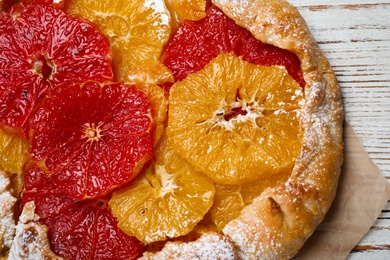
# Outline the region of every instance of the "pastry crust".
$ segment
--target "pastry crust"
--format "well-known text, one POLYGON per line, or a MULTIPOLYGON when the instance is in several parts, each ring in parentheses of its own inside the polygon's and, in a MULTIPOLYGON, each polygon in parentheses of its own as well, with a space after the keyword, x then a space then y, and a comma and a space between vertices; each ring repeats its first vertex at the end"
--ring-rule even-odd
POLYGON ((25 204, 22 214, 20 216, 18 224, 16 227, 16 234, 13 240, 12 246, 10 250, 8 258, 9 260, 24 259, 40 259, 63 260, 63 258, 57 256, 51 251, 50 246, 47 235, 48 228, 44 225, 38 224, 39 216, 35 214, 35 205, 33 201, 32 201, 25 204))
POLYGON ((185 242, 168 242, 162 250, 158 252, 154 253, 150 253, 146 252, 139 260, 145 260, 152 259, 156 260, 177 259, 189 259, 193 260, 198 259, 216 259, 233 260, 238 258, 237 251, 234 247, 230 240, 225 236, 215 233, 211 232, 203 235, 200 238, 193 242, 183 243, 185 242))
MULTIPOLYGON (((322 222, 335 196, 343 158, 342 126, 343 120, 343 111, 340 88, 333 71, 311 34, 304 20, 295 7, 283 0, 213 0, 214 4, 239 25, 247 29, 260 41, 294 52, 301 61, 301 67, 306 84, 305 89, 305 100, 300 117, 300 123, 304 130, 301 150, 291 176, 288 181, 277 187, 268 189, 242 210, 241 215, 227 224, 223 230, 223 234, 231 240, 237 250, 239 259, 290 259, 297 253, 307 239, 314 231, 318 224, 322 222)), ((181 243, 174 247, 171 243, 161 251, 169 252, 173 256, 181 252, 181 243)), ((161 253, 155 255, 158 260, 161 253)), ((148 259, 153 259, 149 253, 148 259)))
POLYGON ((11 247, 13 238, 15 234, 15 225, 14 214, 17 200, 12 194, 11 182, 8 176, 4 171, 0 171, 0 257, 11 247))

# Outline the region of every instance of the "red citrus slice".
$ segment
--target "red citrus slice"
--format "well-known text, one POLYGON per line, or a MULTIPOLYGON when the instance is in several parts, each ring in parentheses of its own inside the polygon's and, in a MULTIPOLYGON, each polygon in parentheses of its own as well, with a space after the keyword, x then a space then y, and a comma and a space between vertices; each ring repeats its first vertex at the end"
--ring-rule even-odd
POLYGON ((34 165, 25 173, 25 185, 22 197, 22 205, 33 200, 36 206, 36 212, 40 217, 40 222, 48 226, 49 230, 48 235, 52 250, 59 256, 69 259, 135 259, 145 250, 145 246, 134 237, 128 236, 117 227, 117 221, 111 214, 104 199, 93 201, 76 202, 70 198, 64 195, 59 193, 55 185, 38 166, 34 165))
POLYGON ((100 84, 95 82, 88 82, 84 84, 66 82, 54 88, 51 95, 44 99, 31 116, 31 122, 32 142, 30 154, 33 160, 39 161, 39 165, 51 175, 51 179, 60 191, 69 196, 78 200, 105 195, 111 190, 128 182, 138 174, 145 162, 149 160, 152 156, 151 121, 151 109, 149 101, 146 95, 135 87, 117 83, 100 84))
POLYGON ((51 5, 30 3, 21 3, 13 6, 8 13, 0 13, 0 124, 16 128, 17 132, 27 135, 28 129, 28 117, 32 110, 42 97, 46 96, 54 86, 61 82, 71 80, 82 82, 91 79, 98 81, 112 80, 113 76, 111 65, 111 55, 109 42, 92 23, 80 18, 74 18, 51 5))
POLYGON ((205 18, 198 21, 185 21, 181 24, 176 32, 171 39, 162 55, 163 62, 172 72, 176 81, 183 80, 188 74, 193 73, 201 69, 221 52, 232 53, 251 63, 268 66, 275 65, 285 66, 290 75, 303 87, 305 84, 300 67, 300 61, 294 53, 260 42, 253 37, 250 32, 243 28, 236 25, 234 21, 227 17, 219 8, 213 6, 207 9, 205 18))
POLYGON ((59 8, 63 8, 65 3, 64 4, 65 0, 27 0, 30 2, 42 4, 41 3, 47 4, 51 4, 56 7, 59 8))
POLYGON ((6 11, 10 9, 13 4, 18 3, 21 1, 19 0, 1 0, 0 3, 0 12, 2 11, 6 11))

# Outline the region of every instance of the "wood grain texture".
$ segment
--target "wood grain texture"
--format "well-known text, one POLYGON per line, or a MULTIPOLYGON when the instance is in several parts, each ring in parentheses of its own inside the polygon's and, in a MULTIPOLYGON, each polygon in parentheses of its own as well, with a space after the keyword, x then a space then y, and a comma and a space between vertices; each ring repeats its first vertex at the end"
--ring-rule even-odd
MULTIPOLYGON (((298 8, 319 44, 325 55, 329 60, 341 85, 346 118, 352 126, 365 147, 369 155, 378 166, 390 183, 390 0, 290 0, 290 3, 298 8)), ((390 200, 374 225, 366 235, 359 243, 350 254, 348 260, 373 259, 390 259, 390 200)))

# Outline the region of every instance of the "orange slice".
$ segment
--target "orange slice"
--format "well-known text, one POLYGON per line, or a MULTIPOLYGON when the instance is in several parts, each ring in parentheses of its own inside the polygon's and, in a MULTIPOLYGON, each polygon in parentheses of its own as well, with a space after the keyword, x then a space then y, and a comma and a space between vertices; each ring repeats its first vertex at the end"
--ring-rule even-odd
POLYGON ((151 104, 151 113, 155 127, 152 131, 153 146, 156 146, 161 138, 165 131, 165 125, 167 118, 168 105, 168 101, 165 96, 165 91, 157 85, 153 84, 144 84, 142 85, 137 85, 137 89, 143 91, 147 96, 151 104))
POLYGON ((170 72, 159 60, 162 48, 167 42, 171 33, 170 20, 170 14, 165 5, 163 0, 114 0, 106 1, 84 0, 68 0, 65 5, 65 9, 70 13, 74 15, 80 15, 98 25, 102 31, 109 39, 113 49, 114 55, 114 60, 113 58, 115 78, 118 81, 124 81, 130 83, 151 83, 158 84, 173 80, 170 72))
POLYGON ((165 3, 171 14, 175 27, 178 27, 181 21, 186 20, 198 21, 206 16, 206 0, 165 0, 165 3))
POLYGON ((211 220, 220 231, 230 220, 237 218, 244 207, 252 203, 253 199, 259 196, 265 189, 274 187, 286 181, 291 174, 292 170, 291 168, 286 168, 281 171, 281 173, 265 179, 241 185, 216 185, 216 192, 214 198, 214 204, 210 211, 211 215, 211 220))
POLYGON ((171 89, 169 103, 169 116, 167 134, 172 145, 176 151, 199 170, 205 173, 217 183, 222 184, 238 185, 268 177, 293 164, 301 146, 301 130, 298 119, 303 94, 302 89, 283 67, 267 67, 248 63, 233 55, 221 53, 218 57, 213 60, 202 70, 173 85, 171 89))
POLYGON ((6 171, 6 172, 18 174, 22 174, 24 167, 27 162, 28 158, 28 151, 30 146, 30 142, 26 139, 22 138, 17 135, 6 132, 0 128, 0 170, 6 171))
POLYGON ((130 235, 134 235, 140 240, 146 243, 154 242, 185 235, 191 231, 204 216, 212 206, 214 193, 214 186, 211 180, 202 173, 197 171, 178 155, 174 153, 166 137, 163 137, 159 145, 155 151, 155 162, 149 167, 144 176, 135 180, 130 186, 114 193, 109 203, 112 213, 118 220, 118 226, 126 233, 130 235))

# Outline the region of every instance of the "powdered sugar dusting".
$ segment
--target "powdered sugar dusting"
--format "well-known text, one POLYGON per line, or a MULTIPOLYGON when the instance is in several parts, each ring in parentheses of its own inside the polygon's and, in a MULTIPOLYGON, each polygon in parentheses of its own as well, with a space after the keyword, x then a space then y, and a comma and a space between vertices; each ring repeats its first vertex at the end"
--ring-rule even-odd
POLYGON ((223 231, 230 236, 240 249, 238 253, 239 255, 239 259, 278 259, 282 250, 282 244, 276 241, 283 237, 282 233, 272 229, 267 226, 261 219, 257 218, 253 218, 250 222, 233 221, 233 224, 229 224, 225 227, 223 231))
POLYGON ((35 205, 33 201, 32 201, 25 204, 23 211, 19 219, 19 222, 16 228, 16 233, 9 255, 8 260, 27 259, 55 259, 62 260, 63 258, 57 256, 51 251, 49 242, 47 236, 48 227, 38 224, 39 217, 35 213, 35 205))
POLYGON ((8 250, 11 246, 13 238, 15 234, 15 230, 14 211, 16 202, 16 198, 12 196, 11 191, 10 180, 4 171, 0 171, 0 252, 8 250))
POLYGON ((218 2, 218 5, 228 6, 230 5, 234 6, 236 11, 240 13, 244 12, 249 6, 250 8, 250 2, 252 1, 244 0, 218 0, 220 1, 215 1, 213 2, 218 2))
POLYGON ((186 243, 176 242, 168 242, 163 249, 159 252, 155 253, 151 253, 147 252, 141 259, 153 259, 157 260, 174 259, 222 259, 226 260, 233 259, 237 259, 237 258, 233 244, 225 237, 221 235, 214 233, 208 233, 203 235, 197 240, 193 242, 186 243))

